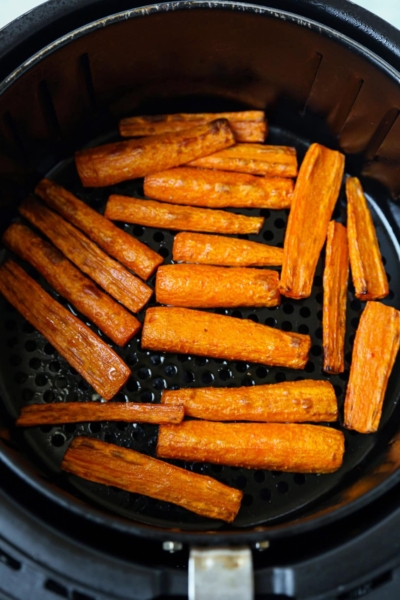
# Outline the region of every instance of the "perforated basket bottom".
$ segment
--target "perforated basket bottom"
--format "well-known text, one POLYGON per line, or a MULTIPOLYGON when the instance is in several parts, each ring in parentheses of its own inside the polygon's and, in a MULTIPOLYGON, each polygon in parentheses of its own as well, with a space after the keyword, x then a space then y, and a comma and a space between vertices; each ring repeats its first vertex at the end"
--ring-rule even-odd
MULTIPOLYGON (((163 389, 208 386, 249 386, 308 378, 329 380, 334 386, 341 411, 339 423, 328 426, 342 428, 342 410, 354 336, 364 304, 355 298, 351 284, 349 288, 345 350, 346 369, 343 374, 327 377, 322 370, 322 278, 324 257, 321 256, 314 280, 311 297, 301 302, 283 298, 281 306, 276 308, 227 310, 219 308, 213 312, 250 320, 288 331, 310 334, 312 341, 310 359, 304 371, 270 367, 257 364, 211 359, 202 357, 142 351, 139 334, 125 348, 113 347, 132 369, 132 376, 114 400, 158 403, 163 389)), ((290 515, 297 516, 360 476, 371 458, 385 446, 396 427, 396 403, 400 390, 400 379, 396 374, 397 362, 387 390, 380 431, 373 435, 363 435, 344 430, 346 445, 344 465, 338 472, 328 475, 309 475, 237 468, 206 464, 171 461, 192 471, 211 476, 224 483, 243 490, 244 499, 234 527, 244 527, 281 521, 290 515)), ((11 417, 15 419, 21 407, 30 403, 97 400, 99 396, 57 353, 51 345, 1 297, 0 312, 0 388, 4 404, 11 417)), ((154 456, 157 438, 157 427, 152 425, 103 422, 27 429, 22 434, 25 447, 53 476, 60 473, 60 464, 69 442, 75 435, 88 435, 154 456)), ((196 530, 217 529, 221 523, 200 517, 174 505, 62 474, 62 478, 75 488, 78 494, 114 512, 139 522, 196 530)), ((388 198, 369 197, 372 212, 392 291, 384 303, 400 308, 400 274, 397 242, 385 216, 388 198)), ((102 211, 110 192, 143 197, 142 180, 133 181, 107 188, 86 190, 80 185, 72 160, 63 163, 48 175, 96 209, 102 211)), ((288 211, 252 210, 234 210, 243 214, 265 216, 265 224, 260 234, 240 237, 282 247, 288 211)), ((164 256, 166 264, 171 262, 174 232, 121 224, 121 227, 164 256)), ((301 159, 307 147, 305 143, 280 130, 271 130, 268 143, 295 145, 301 159)), ((60 302, 86 321, 80 314, 46 284, 29 265, 23 266, 60 302)), ((345 214, 343 189, 334 214, 335 219, 342 220, 345 214)), ((111 341, 94 326, 87 324, 112 346, 111 341)), ((154 276, 147 282, 154 288, 154 276)), ((143 320, 144 310, 138 317, 143 320)))

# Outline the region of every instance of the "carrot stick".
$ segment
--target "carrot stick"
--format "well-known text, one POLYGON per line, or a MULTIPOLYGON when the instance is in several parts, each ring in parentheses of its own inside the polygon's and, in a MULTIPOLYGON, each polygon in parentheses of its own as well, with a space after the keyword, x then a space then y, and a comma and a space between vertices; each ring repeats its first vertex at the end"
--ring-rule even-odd
POLYGON ((294 148, 285 146, 276 146, 260 144, 239 143, 231 147, 190 162, 187 166, 238 172, 271 177, 287 177, 292 178, 297 176, 297 162, 296 151, 294 148))
POLYGON ((260 243, 215 235, 182 232, 175 235, 173 246, 173 260, 177 262, 197 263, 226 266, 249 267, 254 266, 278 266, 282 264, 283 254, 283 249, 260 243))
POLYGON ((206 356, 231 360, 240 360, 272 365, 303 369, 306 364, 311 343, 311 336, 282 331, 247 320, 242 320, 232 317, 182 308, 153 307, 146 311, 142 335, 142 348, 149 349, 206 356))
POLYGON ((86 277, 60 252, 53 246, 41 238, 25 225, 14 223, 6 231, 3 236, 3 242, 8 248, 34 266, 55 290, 98 326, 110 339, 119 345, 123 346, 141 329, 141 323, 118 303, 109 296, 101 291, 92 281, 86 277))
POLYGON ((344 167, 344 155, 338 152, 330 150, 319 144, 311 144, 301 165, 295 188, 285 236, 284 249, 284 256, 281 277, 281 294, 298 299, 310 296, 315 271, 322 247, 325 241, 329 222, 339 193, 344 167))
POLYGON ((173 306, 211 308, 215 307, 264 306, 271 307, 280 305, 279 276, 276 271, 244 268, 229 268, 212 266, 179 264, 160 266, 157 272, 155 292, 157 302, 173 306))
POLYGON ((62 463, 62 469, 85 479, 106 485, 113 486, 135 493, 140 494, 176 504, 203 516, 232 522, 238 513, 243 495, 241 491, 227 486, 207 476, 200 475, 128 449, 103 442, 99 440, 82 436, 74 439, 67 450, 62 463))
POLYGON ((305 422, 336 421, 338 417, 337 401, 333 387, 329 382, 325 381, 303 380, 305 381, 286 382, 249 387, 229 388, 194 388, 163 391, 161 401, 164 405, 175 406, 183 406, 186 416, 212 421, 228 421, 235 420, 273 422, 305 422))
POLYGON ((217 119, 227 119, 237 141, 244 142, 263 142, 267 133, 267 124, 264 111, 243 111, 239 112, 207 113, 186 114, 184 113, 168 115, 144 116, 139 116, 122 119, 119 124, 120 135, 124 137, 148 136, 170 132, 181 131, 200 124, 205 124, 217 119))
POLYGON ((48 206, 57 212, 65 219, 84 232, 90 238, 100 246, 103 250, 133 271, 143 279, 147 279, 163 261, 162 257, 147 246, 119 228, 62 187, 47 179, 42 179, 36 187, 35 193, 41 197, 48 206))
POLYGON ((16 426, 33 426, 49 424, 59 424, 102 421, 140 422, 158 424, 179 423, 183 420, 184 410, 182 406, 162 406, 158 404, 128 403, 120 403, 114 402, 106 404, 97 402, 62 402, 49 404, 35 404, 23 407, 16 422, 16 426))
POLYGON ((361 433, 370 433, 378 430, 384 398, 388 382, 400 345, 400 312, 395 309, 376 302, 367 302, 366 307, 361 316, 355 338, 352 361, 344 408, 345 427, 356 430, 361 433))
POLYGON ((117 262, 109 257, 76 228, 33 198, 28 198, 19 206, 19 212, 49 238, 58 249, 62 252, 78 267, 95 281, 112 296, 134 312, 140 311, 152 295, 152 290, 138 278, 133 275, 117 262))
POLYGON ((346 318, 346 308, 349 262, 346 227, 332 220, 328 228, 325 265, 323 284, 324 293, 323 300, 323 327, 324 371, 337 374, 344 371, 344 345, 346 318))
POLYGON ((217 119, 210 123, 198 125, 185 130, 172 133, 166 133, 141 139, 117 142, 83 150, 75 154, 76 166, 83 185, 89 187, 101 187, 144 176, 154 172, 184 164, 202 156, 207 155, 234 144, 235 140, 232 132, 226 119, 217 119))
POLYGON ((128 367, 116 353, 84 324, 56 301, 20 267, 10 259, 0 267, 0 291, 3 295, 22 315, 27 321, 41 333, 82 377, 106 400, 111 399, 120 389, 124 385, 131 373, 128 367))
POLYGON ((381 255, 374 225, 360 181, 355 177, 349 177, 346 181, 346 190, 348 205, 348 214, 347 219, 349 251, 351 268, 356 297, 362 300, 375 300, 387 296, 389 292, 389 287, 381 255))
POLYGON ((154 199, 172 203, 213 208, 237 207, 282 209, 290 207, 293 189, 293 182, 289 179, 275 177, 271 178, 261 177, 246 174, 187 167, 179 167, 146 176, 144 182, 144 192, 147 197, 154 199))
POLYGON ((183 422, 179 425, 160 425, 157 448, 157 456, 164 458, 206 462, 249 468, 311 473, 329 473, 335 471, 341 466, 344 452, 344 436, 342 432, 335 429, 315 425, 278 423, 223 423, 191 420, 183 422))
POLYGON ((105 216, 111 220, 133 223, 151 227, 178 230, 201 231, 232 234, 244 234, 259 233, 264 221, 264 217, 251 217, 234 214, 229 212, 192 207, 180 206, 152 201, 115 195, 111 195, 106 206, 105 216))

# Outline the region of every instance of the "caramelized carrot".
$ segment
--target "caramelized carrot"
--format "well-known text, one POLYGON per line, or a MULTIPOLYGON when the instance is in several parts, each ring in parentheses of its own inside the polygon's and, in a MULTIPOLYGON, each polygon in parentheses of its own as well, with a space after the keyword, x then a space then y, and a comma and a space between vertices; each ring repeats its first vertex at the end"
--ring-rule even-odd
POLYGON ((62 463, 62 469, 85 479, 106 485, 113 486, 135 493, 140 494, 176 504, 203 516, 232 522, 238 513, 243 495, 241 491, 229 487, 207 476, 200 475, 128 449, 103 442, 99 440, 82 436, 74 439, 67 450, 62 463))
POLYGON ((211 421, 228 421, 235 420, 273 422, 307 422, 336 421, 338 417, 337 401, 333 387, 329 382, 325 381, 304 380, 300 381, 235 388, 194 388, 163 391, 161 401, 165 405, 184 407, 185 415, 211 421))
POLYGON ((144 192, 147 197, 171 203, 216 208, 236 207, 282 209, 290 207, 293 188, 292 180, 278 177, 268 178, 245 174, 186 167, 179 167, 174 169, 158 172, 145 177, 144 184, 144 192))
POLYGON ((180 206, 153 201, 114 195, 111 195, 106 206, 105 216, 111 220, 133 223, 151 227, 179 230, 200 231, 233 234, 244 234, 259 233, 264 221, 264 217, 251 217, 234 214, 229 212, 192 207, 180 206))
POLYGON ((212 153, 234 144, 235 140, 232 132, 226 119, 218 119, 209 123, 193 126, 189 129, 172 133, 166 133, 141 139, 117 142, 83 150, 75 154, 76 166, 83 185, 89 187, 96 187, 107 186, 127 180, 145 176, 151 173, 181 165, 195 159, 212 153))
POLYGON ((131 371, 118 355, 104 342, 77 318, 57 302, 46 292, 13 261, 9 260, 0 267, 0 291, 7 300, 21 313, 23 317, 45 337, 55 348, 82 376, 104 399, 109 400, 117 393, 127 380, 131 371))
POLYGON ((381 255, 374 225, 360 181, 355 177, 349 177, 346 181, 346 190, 348 206, 347 222, 349 251, 351 268, 356 297, 362 300, 375 300, 387 296, 389 292, 389 287, 381 255))
POLYGON ((49 238, 58 249, 62 252, 78 267, 95 281, 112 296, 134 312, 139 311, 148 301, 152 294, 152 290, 138 278, 133 275, 121 265, 107 255, 77 229, 58 215, 37 201, 32 198, 28 198, 19 206, 19 212, 49 238))
POLYGON ((168 352, 187 353, 231 360, 240 360, 272 365, 303 369, 306 364, 311 343, 311 336, 282 331, 248 320, 182 308, 153 307, 146 311, 142 335, 142 347, 146 349, 159 350, 168 352))
POLYGON ((344 371, 344 346, 346 319, 346 308, 349 262, 346 227, 332 220, 328 228, 323 286, 324 291, 323 302, 323 327, 324 371, 337 374, 344 371))
POLYGON ((162 257, 147 246, 127 233, 123 231, 64 188, 47 179, 42 179, 36 187, 35 193, 41 197, 49 207, 55 210, 65 219, 81 230, 104 250, 143 279, 147 279, 163 261, 162 257))
POLYGON ((173 246, 173 260, 181 262, 206 264, 226 266, 248 267, 255 266, 278 266, 282 264, 283 254, 283 248, 274 247, 261 243, 215 235, 182 232, 175 235, 173 246))
POLYGON ((319 144, 312 144, 308 150, 299 171, 299 175, 295 187, 286 232, 284 246, 284 256, 282 268, 280 289, 282 294, 294 298, 304 298, 310 296, 315 270, 326 236, 329 222, 339 193, 344 167, 344 155, 336 151, 332 151, 319 144))
POLYGON ((98 402, 60 402, 48 404, 35 404, 23 407, 16 422, 16 426, 34 426, 50 424, 59 424, 100 421, 140 422, 158 424, 179 423, 183 420, 184 410, 182 406, 162 406, 158 404, 128 403, 113 402, 105 404, 98 402))
POLYGON ((349 379, 344 406, 345 427, 362 433, 376 432, 379 426, 384 398, 388 382, 400 345, 400 312, 395 309, 376 302, 367 302, 366 307, 361 316, 355 339, 349 379))
POLYGON ((192 420, 183 422, 179 425, 160 425, 157 448, 157 456, 164 458, 206 462, 248 468, 310 473, 328 473, 336 471, 342 465, 344 450, 344 436, 342 432, 335 429, 315 425, 278 423, 224 423, 192 420))
POLYGON ((218 307, 259 306, 272 307, 280 304, 279 277, 277 271, 243 268, 230 268, 201 265, 190 265, 180 264, 160 266, 157 272, 155 292, 157 302, 174 306, 209 308, 218 307))
POLYGON ((147 136, 163 133, 181 131, 200 124, 205 124, 217 119, 227 119, 237 141, 244 142, 263 142, 267 133, 267 124, 264 111, 243 111, 239 112, 207 113, 184 114, 184 113, 167 115, 145 116, 139 116, 122 119, 119 124, 120 135, 124 137, 147 136))
POLYGON ((217 152, 213 154, 190 162, 187 166, 238 172, 271 177, 287 177, 292 178, 297 176, 297 160, 295 148, 284 146, 278 146, 259 144, 240 143, 226 149, 217 152))

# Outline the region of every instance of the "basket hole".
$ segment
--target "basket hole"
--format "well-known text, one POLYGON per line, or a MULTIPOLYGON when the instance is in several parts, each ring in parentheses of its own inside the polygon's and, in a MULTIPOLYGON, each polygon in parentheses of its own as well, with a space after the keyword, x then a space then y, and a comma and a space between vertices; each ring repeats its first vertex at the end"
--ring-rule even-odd
POLYGON ((162 242, 164 239, 164 234, 160 231, 158 231, 154 233, 153 237, 154 241, 158 242, 162 242))
POLYGON ((271 492, 268 488, 264 488, 260 490, 260 497, 262 501, 269 502, 271 499, 271 492))
POLYGON ((271 211, 268 209, 260 209, 259 215, 267 219, 271 216, 271 211))
POLYGON ((273 240, 274 238, 274 234, 273 232, 268 230, 263 233, 263 236, 264 240, 269 242, 273 240))
POLYGON ((46 390, 43 395, 43 400, 47 403, 53 402, 55 398, 55 396, 54 392, 50 390, 46 390))
POLYGON ((249 367, 249 366, 247 363, 243 362, 237 362, 235 365, 236 369, 239 373, 243 373, 247 371, 249 367))
POLYGON ((166 365, 165 368, 165 372, 166 376, 171 377, 175 376, 178 372, 178 368, 174 365, 166 365))
POLYGON ((242 318, 243 316, 241 311, 239 310, 234 310, 233 312, 232 310, 231 316, 237 318, 242 318))
POLYGON ((184 363, 185 362, 189 359, 189 356, 184 354, 178 354, 177 356, 177 360, 180 362, 184 363))
POLYGON ((272 476, 275 477, 280 477, 282 475, 282 471, 276 470, 272 470, 271 473, 272 476))
POLYGON ((292 304, 285 303, 284 305, 283 303, 282 309, 285 314, 291 314, 294 312, 294 308, 292 304))
POLYGON ((150 369, 145 367, 141 367, 138 371, 138 377, 143 380, 150 378, 152 374, 150 369))
POLYGON ((285 221, 283 219, 279 218, 274 221, 275 228, 276 227, 278 229, 283 229, 285 225, 285 221))
POLYGON ((283 321, 281 327, 283 331, 286 331, 288 332, 292 331, 293 327, 291 322, 289 321, 283 321))
POLYGON ((255 471, 254 475, 254 479, 257 483, 261 483, 265 481, 265 473, 262 471, 255 471))
POLYGON ((350 304, 350 306, 352 310, 357 312, 361 310, 362 305, 360 300, 356 299, 353 299, 350 304))
POLYGON ((56 382, 56 386, 61 389, 64 389, 68 387, 68 381, 66 377, 60 376, 62 377, 57 377, 56 382))
POLYGON ((308 373, 311 373, 315 371, 315 366, 313 362, 309 361, 306 365, 305 367, 305 371, 308 373))
POLYGON ((320 287, 322 285, 323 281, 321 276, 320 275, 316 275, 314 276, 313 285, 316 287, 320 287))
POLYGON ((313 345, 311 349, 311 354, 316 357, 321 356, 322 352, 322 347, 318 345, 313 345))
POLYGON ((300 324, 298 328, 298 332, 302 334, 309 334, 309 327, 307 325, 303 324, 300 324))
POLYGON ((275 374, 275 380, 278 384, 279 383, 286 381, 286 374, 283 372, 279 372, 275 374))
POLYGON ((268 376, 268 370, 264 367, 259 367, 256 369, 256 373, 257 377, 262 378, 262 379, 268 376))
POLYGON ((219 371, 219 377, 222 381, 226 381, 230 379, 232 376, 232 372, 228 369, 221 369, 223 370, 219 371))
POLYGON ((89 424, 89 428, 90 432, 95 434, 100 432, 102 428, 102 427, 101 423, 97 422, 93 422, 89 424))
POLYGON ((250 506, 253 504, 254 500, 252 495, 250 494, 244 494, 243 498, 242 503, 244 506, 250 506))
POLYGON ((60 369, 60 363, 57 361, 52 361, 49 366, 49 370, 52 372, 58 372, 60 369))
POLYGON ((142 392, 140 397, 143 402, 153 402, 155 398, 155 396, 153 392, 149 390, 146 390, 142 392))
POLYGON ((183 374, 183 379, 184 383, 190 383, 194 382, 195 378, 195 376, 193 372, 191 371, 185 371, 183 374))
POLYGON ((306 318, 310 317, 311 313, 310 309, 308 307, 302 306, 304 307, 301 307, 299 312, 301 317, 306 318))
POLYGON ((211 470, 215 473, 221 473, 223 469, 223 465, 213 464, 211 466, 211 470))
POLYGON ((158 251, 158 252, 163 258, 167 258, 169 255, 169 250, 165 247, 161 247, 158 251))
POLYGON ((160 377, 153 379, 152 382, 153 387, 157 390, 162 390, 167 388, 167 383, 165 379, 160 377))
POLYGON ((25 342, 24 347, 26 351, 31 352, 35 351, 37 347, 36 342, 32 340, 29 340, 25 342))
POLYGON ((256 323, 260 322, 259 321, 259 319, 257 315, 255 314, 251 314, 247 317, 250 321, 251 320, 256 323))
POLYGON ((69 434, 73 434, 76 430, 77 429, 77 425, 74 423, 69 423, 64 426, 65 432, 69 434))
POLYGON ((277 319, 276 319, 272 317, 268 317, 265 321, 265 324, 270 327, 275 327, 277 324, 277 319))
POLYGON ((289 487, 288 483, 284 481, 281 481, 276 485, 278 493, 283 494, 285 494, 289 492, 289 487))
POLYGON ((247 376, 245 377, 244 377, 242 381, 242 385, 248 387, 255 385, 255 383, 253 379, 251 377, 247 376))
POLYGON ((116 423, 116 426, 119 431, 125 431, 127 429, 128 425, 128 423, 121 421, 116 423))
POLYGON ((46 343, 44 347, 44 350, 45 354, 49 355, 53 355, 55 351, 54 347, 49 343, 46 343))
POLYGON ((196 365, 201 367, 205 366, 208 362, 208 359, 205 357, 196 357, 195 362, 196 365))
POLYGON ((293 480, 296 485, 304 485, 306 481, 305 475, 301 473, 298 473, 293 476, 293 480))
MULTIPOLYGON (((136 353, 131 353, 126 356, 126 362, 129 366, 133 366, 137 364, 138 360, 136 353)), ((152 356, 150 360, 153 358, 152 356)))
POLYGON ((208 372, 204 372, 201 376, 201 379, 202 383, 207 384, 209 384, 213 382, 214 380, 214 376, 211 372, 207 371, 208 372))
POLYGON ((143 236, 145 229, 144 231, 144 227, 140 226, 134 226, 132 230, 133 234, 138 237, 139 237, 143 236))
POLYGON ((140 383, 136 380, 131 377, 127 382, 126 384, 126 388, 128 392, 137 392, 140 388, 140 383))
POLYGON ((61 433, 57 433, 51 438, 51 442, 54 447, 60 447, 65 443, 66 439, 65 435, 61 433))

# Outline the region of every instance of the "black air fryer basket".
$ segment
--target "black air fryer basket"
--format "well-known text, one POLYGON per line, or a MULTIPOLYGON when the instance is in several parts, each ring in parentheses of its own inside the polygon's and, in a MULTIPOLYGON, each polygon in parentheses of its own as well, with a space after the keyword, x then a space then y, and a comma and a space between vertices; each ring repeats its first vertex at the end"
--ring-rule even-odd
MULTIPOLYGON (((44 175, 53 179, 101 212, 110 193, 143 196, 142 181, 137 180, 106 188, 83 189, 72 159, 75 149, 117 140, 117 120, 125 115, 265 109, 269 123, 268 143, 296 146, 300 161, 310 143, 318 142, 346 153, 346 174, 361 177, 373 216, 390 284, 390 294, 383 302, 400 310, 400 84, 400 34, 386 23, 346 1, 284 0, 261 5, 223 2, 178 2, 137 7, 134 2, 85 0, 60 3, 52 0, 8 26, 0 38, 0 210, 2 232, 17 215, 17 207, 44 175)), ((99 399, 97 394, 3 298, 0 302, 0 599, 68 598, 72 600, 183 598, 188 595, 188 564, 190 598, 216 597, 250 598, 253 584, 256 598, 398 598, 400 523, 400 406, 400 360, 396 361, 388 388, 379 432, 367 436, 345 430, 346 450, 343 468, 330 475, 309 475, 240 469, 200 463, 183 463, 188 470, 209 475, 244 492, 243 505, 233 527, 197 516, 180 507, 88 482, 59 471, 67 446, 76 435, 88 435, 154 456, 158 428, 146 424, 94 423, 15 430, 14 421, 21 407, 31 403, 99 399), (218 552, 229 568, 219 567, 218 552), (235 576, 229 589, 229 573, 235 576)), ((162 390, 180 387, 258 385, 302 378, 327 379, 334 385, 340 408, 343 404, 355 332, 364 306, 349 287, 346 338, 346 371, 327 378, 322 372, 322 255, 314 280, 311 298, 297 302, 284 297, 280 308, 221 310, 217 312, 312 336, 311 356, 304 372, 247 363, 143 351, 138 335, 125 348, 115 348, 132 370, 131 378, 116 397, 116 401, 159 402, 162 390)), ((248 238, 282 247, 288 211, 240 211, 244 214, 260 214, 266 218, 261 233, 248 238)), ((119 224, 124 229, 162 254, 169 264, 174 232, 119 224)), ((345 223, 345 200, 342 192, 333 217, 345 223)), ((25 264, 25 268, 61 303, 75 311, 25 264)), ((1 249, 1 260, 9 255, 1 249)))

